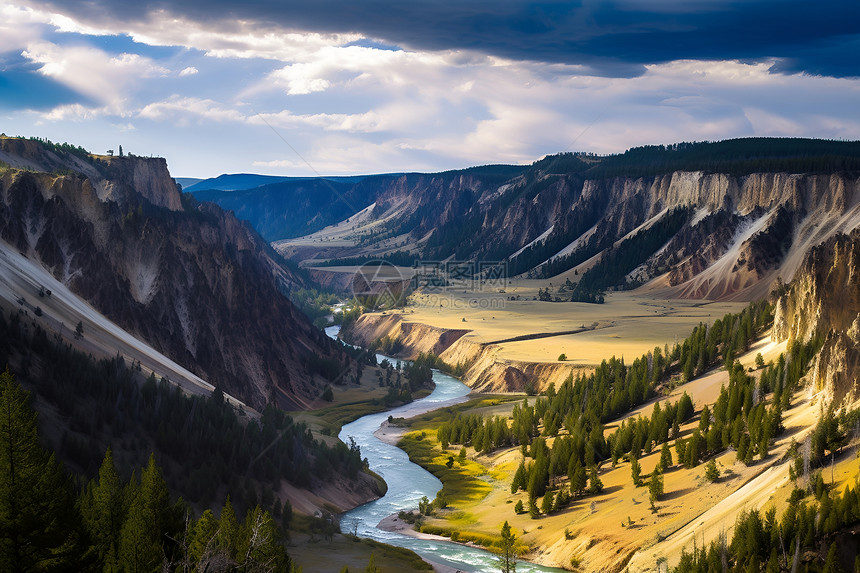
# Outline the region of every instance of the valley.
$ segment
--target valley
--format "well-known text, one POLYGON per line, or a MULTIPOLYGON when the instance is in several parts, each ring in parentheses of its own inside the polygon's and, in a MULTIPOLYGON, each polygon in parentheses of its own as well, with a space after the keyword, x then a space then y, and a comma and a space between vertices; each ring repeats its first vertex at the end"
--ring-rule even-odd
MULTIPOLYGON (((759 525, 769 533, 758 560, 772 570, 821 570, 828 562, 850 567, 858 545, 854 534, 860 415, 860 276, 860 180, 855 171, 830 169, 856 160, 851 142, 735 141, 640 150, 603 158, 562 153, 526 166, 490 166, 453 172, 317 179, 240 176, 194 181, 192 193, 181 193, 161 159, 103 156, 46 142, 0 137, 0 293, 5 360, 22 386, 33 393, 45 442, 78 476, 94 476, 108 450, 123 482, 136 467, 161 476, 170 496, 183 496, 189 521, 232 500, 249 536, 255 518, 277 530, 279 561, 321 571, 362 568, 372 560, 383 570, 493 570, 507 522, 524 570, 647 572, 704 570, 715 556, 738 567, 752 557, 738 536, 759 525), (455 401, 436 403, 433 379, 445 375, 460 390, 455 401), (404 478, 390 462, 406 455, 423 468, 404 478), (400 452, 378 453, 371 434, 375 433, 400 452), (741 160, 754 144, 762 150, 757 162, 741 160), (232 202, 236 214, 199 199, 232 202), (794 165, 808 172, 753 171, 794 165), (400 486, 422 475, 419 489, 400 486), (341 205, 328 211, 325 192, 341 205)), ((235 546, 220 540, 218 558, 241 563, 235 546)), ((178 519, 163 522, 163 535, 180 536, 178 519)), ((163 559, 175 559, 179 548, 164 549, 163 559)))
POLYGON ((0 573, 860 573, 860 17, 857 0, 704 2, 654 0, 594 2, 483 1, 152 2, 5 0, 0 8, 0 532, 0 573))
MULTIPOLYGON (((582 198, 596 188, 615 196, 601 207, 604 219, 581 227, 558 250, 535 256, 565 225, 556 216, 510 247, 510 254, 482 268, 502 269, 500 274, 480 274, 469 241, 438 251, 446 218, 417 232, 392 225, 409 219, 414 197, 392 193, 346 220, 303 237, 276 241, 273 246, 308 269, 316 280, 349 296, 357 276, 378 273, 379 289, 405 290, 397 304, 366 311, 341 331, 344 340, 404 358, 431 355, 479 394, 469 403, 388 426, 383 435, 443 481, 439 499, 415 527, 399 520, 398 533, 440 534, 455 540, 494 539, 502 522, 511 523, 531 561, 577 571, 686 571, 706 564, 713 552, 738 552, 731 529, 772 511, 777 521, 796 511, 804 488, 816 490, 811 508, 829 496, 851 495, 858 484, 857 432, 839 421, 842 443, 826 468, 821 454, 810 466, 808 450, 825 424, 850 418, 857 413, 856 334, 828 334, 822 323, 845 333, 857 315, 854 240, 844 236, 857 228, 860 198, 854 173, 821 176, 773 174, 725 175, 674 172, 670 177, 585 181, 573 212, 585 209, 582 198), (590 472, 600 483, 600 491, 578 496, 564 461, 545 478, 550 502, 509 489, 520 464, 540 465, 532 440, 545 442, 547 454, 579 431, 574 420, 547 419, 547 400, 571 383, 601 373, 609 359, 624 359, 629 372, 660 357, 668 361, 666 378, 653 380, 648 400, 600 417, 606 438, 651 416, 653 408, 690 396, 695 414, 674 431, 663 447, 677 457, 685 445, 702 439, 695 461, 666 462, 656 441, 634 456, 645 483, 658 474, 662 490, 656 497, 630 483, 632 453, 620 457, 596 446, 590 472), (720 406, 722 390, 733 385, 747 371, 756 404, 779 406, 779 431, 771 430, 755 461, 739 451, 737 429, 705 436, 703 414, 720 406), (685 364, 688 335, 720 328, 728 313, 741 313, 750 301, 770 300, 772 317, 759 325, 746 344, 718 342, 710 352, 731 352, 733 362, 685 364), (769 393, 760 374, 779 364, 797 363, 798 341, 806 344, 796 384, 785 398, 769 393), (490 421, 516 427, 519 408, 533 408, 536 420, 531 439, 515 438, 488 446, 490 421), (452 444, 438 432, 462 416, 483 419, 489 426, 452 444), (824 494, 815 487, 816 468, 831 475, 824 494), (839 291, 846 285, 837 305, 811 302, 839 291), (577 301, 579 297, 599 298, 600 305, 577 301), (540 395, 520 403, 509 396, 540 395), (538 508, 515 512, 514 505, 538 508), (525 253, 534 267, 521 265, 525 253)), ((856 544, 852 537, 827 537, 829 544, 794 554, 787 548, 759 557, 775 571, 833 562, 834 540, 839 538, 842 567, 851 567, 856 544)), ((511 232, 516 202, 507 204, 505 223, 492 227, 494 187, 444 174, 426 184, 466 185, 482 198, 466 209, 482 213, 484 232, 495 233, 493 242, 480 242, 480 254, 511 232)), ((533 203, 523 211, 532 217, 560 188, 530 192, 528 171, 499 186, 502 194, 518 187, 533 203)), ((536 177, 553 180, 547 167, 536 177)))
POLYGON ((470 387, 480 391, 524 391, 527 383, 539 392, 552 383, 559 385, 571 374, 589 372, 603 360, 613 356, 632 358, 659 347, 670 346, 700 323, 710 323, 728 312, 737 312, 744 307, 744 303, 657 299, 652 295, 627 292, 609 293, 605 304, 536 301, 537 290, 549 287, 549 281, 511 279, 505 296, 494 293, 417 293, 410 296, 404 308, 363 315, 343 333, 347 341, 366 346, 385 337, 401 342, 395 355, 413 359, 421 352, 433 352, 449 365, 463 367, 462 377, 470 387), (511 295, 522 300, 508 300, 511 295), (564 353, 565 360, 557 360, 564 353))

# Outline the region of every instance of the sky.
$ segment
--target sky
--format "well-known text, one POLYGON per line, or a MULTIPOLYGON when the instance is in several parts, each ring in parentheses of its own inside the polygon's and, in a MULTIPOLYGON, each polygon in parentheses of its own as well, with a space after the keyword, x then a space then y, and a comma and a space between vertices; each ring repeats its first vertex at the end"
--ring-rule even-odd
POLYGON ((615 154, 633 146, 754 136, 860 139, 860 1, 794 0, 614 0, 610 1, 430 0, 202 0, 171 2, 100 0, 0 0, 0 132, 80 145, 99 154, 110 149, 166 157, 173 176, 206 178, 229 172, 303 176, 446 170, 493 163, 530 163, 547 154, 569 151, 615 154))

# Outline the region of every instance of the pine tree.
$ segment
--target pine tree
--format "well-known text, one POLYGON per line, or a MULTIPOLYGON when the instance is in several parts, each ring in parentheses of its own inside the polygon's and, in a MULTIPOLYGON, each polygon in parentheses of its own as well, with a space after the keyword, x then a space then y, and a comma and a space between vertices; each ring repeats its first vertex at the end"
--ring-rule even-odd
POLYGON ((672 466, 673 462, 671 451, 668 442, 664 442, 661 448, 660 466, 664 472, 667 469, 672 466))
POLYGON ((126 571, 151 571, 173 556, 164 552, 164 547, 170 550, 178 550, 176 543, 163 543, 167 539, 177 539, 184 528, 182 501, 177 502, 176 507, 171 507, 169 492, 160 468, 156 463, 154 454, 151 454, 147 466, 142 469, 139 483, 133 475, 124 493, 125 498, 129 508, 120 532, 119 553, 120 568, 126 571))
POLYGON ((697 467, 699 460, 701 439, 701 435, 698 429, 696 429, 688 441, 686 449, 686 459, 685 463, 686 467, 690 468, 697 467))
POLYGON ((119 554, 120 562, 120 568, 127 573, 148 573, 156 570, 162 562, 162 553, 159 541, 160 531, 158 536, 153 536, 153 519, 147 510, 147 506, 139 486, 135 485, 131 491, 132 499, 127 516, 121 530, 119 554))
POLYGON ((190 538, 188 550, 190 559, 193 564, 198 565, 198 570, 206 570, 206 567, 216 551, 214 539, 218 531, 219 525, 218 521, 210 509, 206 509, 203 513, 200 518, 195 524, 190 538))
POLYGON ((216 538, 218 546, 224 550, 230 559, 235 559, 236 553, 237 542, 239 531, 238 521, 229 496, 228 495, 219 517, 219 528, 216 538))
POLYGON ((553 508, 554 496, 553 492, 549 491, 544 495, 541 506, 541 513, 547 515, 551 513, 553 508))
POLYGON ((540 516, 540 512, 537 506, 536 500, 533 496, 529 496, 528 509, 531 518, 536 519, 540 516))
POLYGON ((836 542, 830 544, 826 559, 823 570, 823 573, 842 573, 842 569, 839 564, 836 542))
POLYGON ((565 488, 560 489, 555 498, 551 512, 553 513, 557 512, 568 505, 570 500, 569 495, 565 488))
POLYGON ((75 569, 73 563, 77 555, 76 523, 79 519, 75 512, 70 483, 52 454, 43 449, 39 443, 36 414, 29 405, 29 393, 21 389, 8 369, 0 375, 0 571, 31 571, 49 569, 75 569))
POLYGON ((649 482, 649 497, 652 503, 659 499, 659 498, 664 492, 664 484, 663 475, 658 466, 652 473, 649 482))
POLYGON ((571 477, 570 487, 571 493, 577 496, 581 495, 584 490, 585 490, 587 481, 585 468, 577 461, 574 473, 571 477))
POLYGON ((82 496, 81 503, 82 515, 97 555, 104 565, 103 571, 117 571, 119 566, 118 557, 121 528, 125 514, 123 504, 124 499, 123 488, 113 461, 112 450, 108 448, 99 471, 98 481, 91 481, 86 493, 82 496))
POLYGON ((589 478, 589 487, 588 491, 592 494, 596 494, 601 492, 603 488, 603 484, 598 475, 598 471, 596 466, 591 466, 589 478))
POLYGON ((515 573, 516 569, 516 537, 507 521, 506 520, 501 529, 501 540, 499 556, 499 565, 501 573, 515 573))
POLYGON ((677 458, 678 464, 686 464, 686 454, 687 444, 685 439, 678 437, 680 438, 676 438, 675 447, 677 458))
POLYGON ((364 571, 366 573, 383 573, 380 567, 376 565, 375 558, 375 554, 372 552, 367 566, 364 571))
POLYGON ((539 455, 529 471, 529 477, 527 486, 527 490, 530 496, 536 497, 540 497, 544 495, 546 491, 546 486, 549 478, 548 465, 545 455, 539 455))
POLYGON ((524 489, 527 484, 527 476, 526 472, 525 463, 523 459, 518 467, 513 478, 511 486, 511 494, 515 493, 520 489, 524 489))
POLYGON ((637 458, 633 457, 631 461, 631 471, 633 483, 635 487, 639 487, 643 485, 641 477, 641 467, 639 462, 637 458))
POLYGON ((719 479, 720 473, 719 469, 717 467, 715 460, 711 459, 705 466, 705 478, 711 482, 715 482, 719 479))

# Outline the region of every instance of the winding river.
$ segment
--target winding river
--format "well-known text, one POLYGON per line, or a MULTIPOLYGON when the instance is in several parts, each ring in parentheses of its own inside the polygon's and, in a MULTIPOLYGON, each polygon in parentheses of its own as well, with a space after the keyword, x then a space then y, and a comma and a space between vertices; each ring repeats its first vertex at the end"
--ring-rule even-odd
MULTIPOLYGON (((344 426, 338 437, 346 443, 351 436, 360 447, 363 456, 367 458, 371 469, 382 476, 389 486, 385 496, 347 512, 340 518, 343 531, 356 531, 358 535, 412 550, 428 561, 462 571, 487 573, 499 571, 497 557, 488 551, 451 542, 433 539, 419 539, 398 533, 379 530, 376 525, 383 519, 402 510, 416 509, 422 496, 433 499, 442 485, 436 477, 409 460, 405 452, 394 446, 385 443, 372 434, 391 416, 408 418, 440 408, 465 401, 470 389, 457 379, 434 370, 433 379, 436 387, 429 396, 392 410, 365 416, 344 426)), ((518 572, 558 572, 562 570, 521 561, 516 564, 518 572)), ((335 338, 340 330, 338 326, 326 328, 327 335, 335 338)), ((379 360, 387 357, 377 355, 379 360)), ((389 358, 393 363, 398 360, 389 358)))

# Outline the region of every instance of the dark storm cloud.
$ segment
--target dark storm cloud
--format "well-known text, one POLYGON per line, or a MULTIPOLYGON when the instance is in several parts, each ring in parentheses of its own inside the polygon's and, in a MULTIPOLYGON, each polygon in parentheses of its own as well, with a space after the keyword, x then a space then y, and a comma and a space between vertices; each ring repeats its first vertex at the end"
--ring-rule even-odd
POLYGON ((818 1, 800 0, 757 0, 726 2, 711 0, 689 0, 546 2, 463 0, 369 0, 361 2, 337 0, 246 0, 241 2, 224 0, 194 0, 175 2, 92 0, 83 4, 74 0, 56 0, 47 3, 62 13, 100 23, 144 19, 156 9, 213 23, 230 19, 250 20, 296 29, 324 32, 358 32, 368 37, 415 49, 470 49, 511 59, 585 65, 597 75, 634 76, 642 72, 644 65, 682 59, 759 61, 770 58, 780 59, 773 71, 838 76, 860 76, 860 3, 855 0, 818 1))

